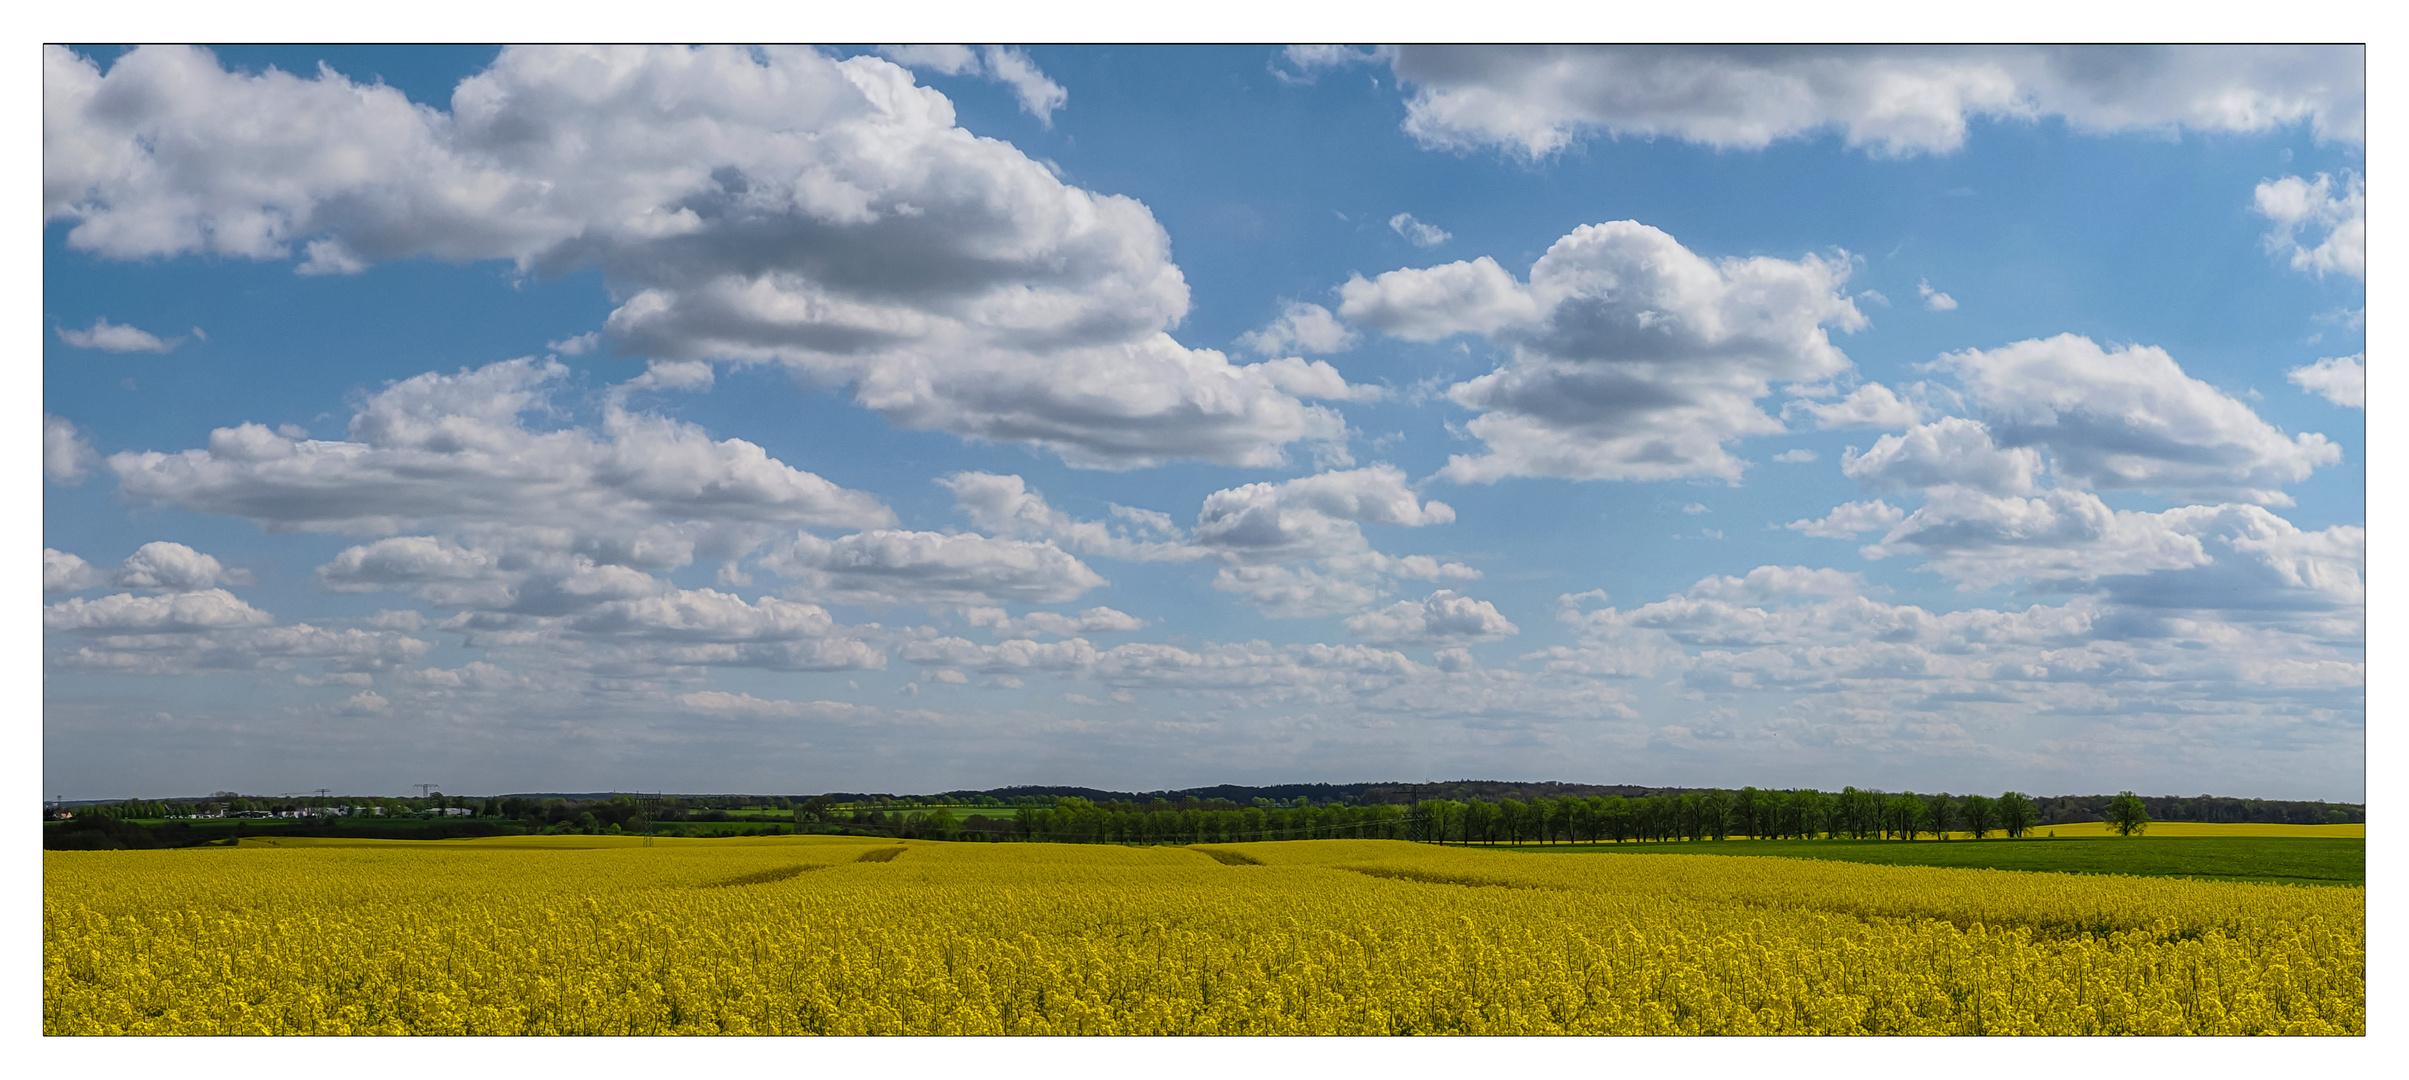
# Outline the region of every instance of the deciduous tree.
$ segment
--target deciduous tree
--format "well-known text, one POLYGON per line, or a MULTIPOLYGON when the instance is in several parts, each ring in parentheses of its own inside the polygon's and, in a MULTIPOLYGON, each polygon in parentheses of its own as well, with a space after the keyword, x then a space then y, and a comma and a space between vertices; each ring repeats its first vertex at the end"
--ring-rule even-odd
POLYGON ((2143 801, 2130 790, 2120 792, 2109 804, 2106 816, 2107 828, 2123 836, 2131 836, 2144 832, 2151 820, 2143 801))
POLYGON ((1956 829, 1960 816, 1959 803, 1947 794, 1943 793, 1927 801, 1925 817, 1928 829, 1939 839, 1946 840, 1949 833, 1956 829))
POLYGON ((1960 807, 1965 826, 1976 840, 1983 839, 1986 833, 1996 828, 1997 820, 1995 805, 1989 798, 1978 795, 1968 795, 1960 807))
POLYGON ((1926 808, 1924 801, 1912 793, 1901 793, 1891 799, 1887 805, 1887 828, 1900 839, 1913 840, 1924 827, 1926 808))
POLYGON ((1996 808, 2001 828, 2010 838, 2019 838, 2037 823, 2037 814, 2030 797, 2014 791, 2004 792, 1997 802, 1996 808))

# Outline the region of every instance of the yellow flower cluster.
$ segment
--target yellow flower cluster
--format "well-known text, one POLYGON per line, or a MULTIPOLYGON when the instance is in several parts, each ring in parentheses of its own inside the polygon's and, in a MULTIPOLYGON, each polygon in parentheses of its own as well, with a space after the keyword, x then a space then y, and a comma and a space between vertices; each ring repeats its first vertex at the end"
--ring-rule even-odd
POLYGON ((1691 855, 1541 856, 1373 841, 1307 841, 1191 848, 874 842, 812 837, 715 841, 557 837, 444 843, 254 844, 237 849, 46 853, 43 1029, 48 1034, 741 1034, 1993 1033, 1997 1034, 2364 1033, 2366 891, 1691 855))

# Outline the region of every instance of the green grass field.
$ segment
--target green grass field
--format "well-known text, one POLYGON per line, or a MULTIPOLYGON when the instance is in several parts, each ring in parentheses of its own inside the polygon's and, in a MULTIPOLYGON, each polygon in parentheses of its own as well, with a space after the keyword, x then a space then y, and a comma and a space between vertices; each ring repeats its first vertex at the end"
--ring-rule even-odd
POLYGON ((1535 845, 1513 849, 1534 854, 1691 854, 1818 859, 1882 864, 2193 878, 2306 885, 2365 885, 2365 843, 2363 839, 2270 837, 2142 837, 2099 839, 2038 838, 1961 841, 1739 840, 1654 843, 1535 845))

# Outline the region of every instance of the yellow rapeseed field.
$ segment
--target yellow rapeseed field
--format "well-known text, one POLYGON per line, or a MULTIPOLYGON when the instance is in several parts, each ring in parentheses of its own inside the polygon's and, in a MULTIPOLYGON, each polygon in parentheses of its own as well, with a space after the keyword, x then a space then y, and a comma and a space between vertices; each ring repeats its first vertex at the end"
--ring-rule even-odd
POLYGON ((2365 890, 1684 855, 1546 859, 1382 841, 1309 841, 1182 848, 904 843, 809 837, 710 841, 554 837, 464 842, 251 843, 235 848, 45 854, 44 1029, 47 1034, 855 1034, 2364 1033, 2365 890))

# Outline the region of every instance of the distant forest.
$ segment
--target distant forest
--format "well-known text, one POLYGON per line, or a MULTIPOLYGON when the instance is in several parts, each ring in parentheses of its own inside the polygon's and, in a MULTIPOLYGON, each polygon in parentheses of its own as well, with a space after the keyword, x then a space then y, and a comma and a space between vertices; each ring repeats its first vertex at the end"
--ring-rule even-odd
MULTIPOLYGON (((1030 840, 1108 843, 1184 843, 1346 837, 1473 843, 1654 841, 1738 836, 1912 839, 1961 831, 2016 836, 2035 828, 2108 819, 2113 796, 1963 796, 1870 790, 1663 788, 1464 780, 1446 783, 1235 785, 1141 793, 1074 787, 1023 786, 911 796, 843 792, 806 796, 550 793, 479 797, 436 795, 415 799, 260 797, 221 792, 202 800, 126 800, 54 809, 44 831, 46 848, 134 848, 194 846, 246 836, 323 835, 420 839, 535 834, 768 835, 811 832, 971 840, 1030 840)), ((2203 797, 2140 796, 2150 821, 2313 824, 2365 823, 2363 804, 2203 797)))
MULTIPOLYGON (((986 797, 1012 806, 1027 797, 1076 797, 1099 803, 1149 804, 1159 799, 1176 803, 1221 801, 1248 806, 1260 799, 1289 804, 1302 797, 1312 805, 1409 805, 1428 800, 1497 802, 1611 796, 1629 799, 1699 794, 1730 789, 1461 780, 1433 783, 1288 784, 1257 787, 1229 785, 1139 793, 1107 791, 1080 787, 1017 786, 976 791, 951 791, 917 798, 834 792, 825 797, 843 803, 916 802, 927 805, 962 805, 986 797)), ((2140 796, 2153 820, 2226 823, 2315 824, 2365 823, 2364 804, 2203 796, 2140 796)), ((2030 796, 2041 826, 2103 819, 2113 794, 2030 796)))
MULTIPOLYGON (((898 804, 885 811, 859 801, 848 810, 831 807, 826 817, 860 830, 904 837, 1134 844, 1243 842, 1324 838, 1370 838, 1469 844, 1652 842, 1733 838, 1907 840, 1967 833, 1978 839, 1994 834, 2013 838, 2062 822, 2117 820, 2112 802, 2150 803, 2130 795, 2039 799, 2011 791, 1999 796, 1897 793, 1849 787, 1833 794, 1816 790, 1632 789, 1646 794, 1580 794, 1578 785, 1487 785, 1498 789, 1553 790, 1559 793, 1485 797, 1466 784, 1414 786, 1446 789, 1411 801, 1277 799, 1256 795, 1249 806, 1228 798, 1160 795, 1098 800, 1078 795, 1029 795, 1025 789, 944 793, 918 809, 898 804), (1010 817, 975 811, 957 820, 954 807, 1009 804, 1010 817)), ((2305 802, 2271 812, 2264 803, 2237 807, 2201 807, 2198 800, 2160 800, 2172 811, 2222 813, 2219 817, 2162 817, 2146 810, 2141 820, 2270 821, 2299 824, 2364 822, 2364 808, 2305 802)), ((1396 798, 1407 785, 1389 785, 1383 795, 1396 798)))

